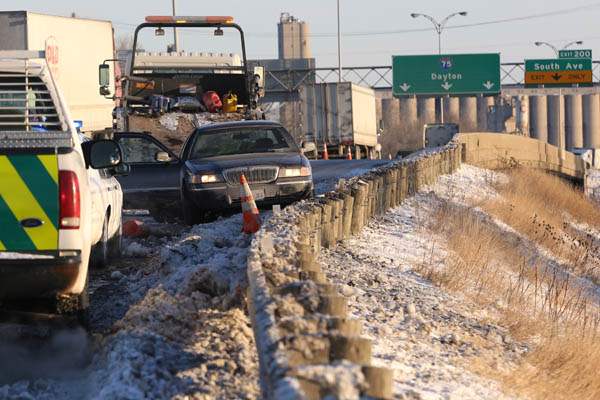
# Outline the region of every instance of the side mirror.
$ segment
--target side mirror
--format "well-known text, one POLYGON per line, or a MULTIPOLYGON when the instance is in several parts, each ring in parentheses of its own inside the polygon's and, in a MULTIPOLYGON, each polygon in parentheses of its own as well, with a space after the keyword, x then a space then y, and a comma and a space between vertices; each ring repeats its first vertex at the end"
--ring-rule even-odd
POLYGON ((90 141, 82 143, 82 147, 86 164, 86 167, 90 167, 94 169, 100 169, 116 167, 122 163, 122 154, 119 146, 114 140, 99 140, 95 141, 90 141))
POLYGON ((100 95, 105 96, 109 96, 111 93, 109 88, 110 82, 110 66, 104 63, 99 65, 99 84, 100 86, 99 91, 100 95))
POLYGON ((301 149, 301 153, 306 156, 310 156, 315 158, 316 160, 318 156, 317 145, 313 142, 304 142, 302 145, 301 149))
POLYGON ((115 167, 111 169, 111 174, 114 176, 126 176, 130 174, 131 168, 129 164, 123 163, 121 163, 115 167))
POLYGON ((109 86, 110 84, 110 66, 107 64, 100 64, 99 67, 99 85, 102 86, 109 86))
POLYGON ((253 84, 255 87, 256 93, 257 93, 259 97, 264 97, 265 86, 264 81, 265 83, 265 70, 263 66, 258 66, 254 67, 254 73, 253 84))
POLYGON ((160 151, 155 154, 155 159, 157 162, 166 163, 171 161, 172 159, 168 152, 160 151))
POLYGON ((317 150, 316 145, 314 142, 305 142, 303 145, 302 149, 304 153, 308 153, 313 152, 317 150))

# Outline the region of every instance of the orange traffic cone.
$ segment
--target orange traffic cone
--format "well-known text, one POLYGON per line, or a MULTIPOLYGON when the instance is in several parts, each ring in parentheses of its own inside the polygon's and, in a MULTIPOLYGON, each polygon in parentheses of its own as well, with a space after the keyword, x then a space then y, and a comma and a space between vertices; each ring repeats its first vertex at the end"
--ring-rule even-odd
POLYGON ((346 159, 348 160, 352 160, 352 157, 351 146, 348 146, 347 155, 346 159))
POLYGON ((242 232, 249 234, 256 233, 260 229, 261 223, 259 212, 245 176, 242 174, 240 178, 240 182, 241 186, 240 191, 240 197, 242 206, 243 220, 242 232))
POLYGON ((327 143, 324 143, 323 154, 323 160, 329 160, 328 149, 327 143))

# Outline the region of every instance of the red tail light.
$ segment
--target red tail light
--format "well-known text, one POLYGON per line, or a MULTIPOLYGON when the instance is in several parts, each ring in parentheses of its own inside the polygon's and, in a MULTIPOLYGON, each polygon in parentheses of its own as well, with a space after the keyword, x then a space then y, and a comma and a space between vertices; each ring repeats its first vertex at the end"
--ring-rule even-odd
POLYGON ((59 229, 79 229, 80 223, 80 195, 78 179, 76 174, 72 171, 59 171, 59 207, 59 229))

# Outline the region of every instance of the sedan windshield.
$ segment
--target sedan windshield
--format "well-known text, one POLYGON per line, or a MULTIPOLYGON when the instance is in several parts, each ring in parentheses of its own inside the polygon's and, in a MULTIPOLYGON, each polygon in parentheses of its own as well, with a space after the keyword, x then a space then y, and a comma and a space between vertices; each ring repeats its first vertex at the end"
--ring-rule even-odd
POLYGON ((193 159, 242 154, 277 152, 287 152, 298 151, 297 147, 287 132, 281 128, 275 127, 253 127, 251 128, 238 128, 217 130, 198 133, 191 151, 189 159, 193 159))

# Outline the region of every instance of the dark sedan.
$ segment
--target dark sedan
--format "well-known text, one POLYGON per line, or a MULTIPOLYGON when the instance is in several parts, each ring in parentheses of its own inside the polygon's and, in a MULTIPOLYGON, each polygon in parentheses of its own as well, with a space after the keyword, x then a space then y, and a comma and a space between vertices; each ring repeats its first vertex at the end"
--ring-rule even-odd
POLYGON ((312 175, 309 161, 303 155, 288 132, 280 124, 264 121, 244 121, 212 125, 197 129, 188 139, 182 152, 182 159, 184 163, 182 170, 182 206, 184 218, 187 223, 198 223, 206 213, 240 207, 240 177, 244 173, 258 206, 276 204, 286 205, 298 200, 310 197, 313 191, 312 175))
POLYGON ((178 214, 176 210, 181 209, 185 222, 192 224, 201 222, 207 216, 240 209, 240 176, 245 174, 258 206, 276 204, 286 205, 301 199, 310 197, 313 192, 313 183, 310 165, 288 132, 279 123, 264 121, 242 121, 209 125, 196 129, 187 140, 179 157, 172 153, 162 144, 148 134, 122 133, 114 136, 123 149, 125 161, 132 167, 130 175, 119 179, 123 187, 126 208, 147 208, 160 219, 178 214))

